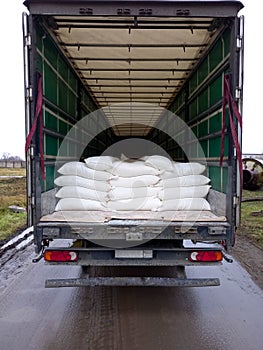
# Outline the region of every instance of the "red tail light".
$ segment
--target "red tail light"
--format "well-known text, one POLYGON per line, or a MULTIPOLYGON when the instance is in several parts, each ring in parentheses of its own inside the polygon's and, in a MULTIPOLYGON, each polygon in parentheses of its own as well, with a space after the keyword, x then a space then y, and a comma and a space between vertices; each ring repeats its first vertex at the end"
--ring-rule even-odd
POLYGON ((199 262, 211 262, 222 261, 223 257, 223 256, 221 251, 193 251, 190 256, 190 261, 199 262))
POLYGON ((73 262, 78 260, 78 255, 77 253, 73 251, 69 251, 65 250, 66 251, 47 250, 46 252, 45 250, 44 257, 45 261, 54 262, 73 262))

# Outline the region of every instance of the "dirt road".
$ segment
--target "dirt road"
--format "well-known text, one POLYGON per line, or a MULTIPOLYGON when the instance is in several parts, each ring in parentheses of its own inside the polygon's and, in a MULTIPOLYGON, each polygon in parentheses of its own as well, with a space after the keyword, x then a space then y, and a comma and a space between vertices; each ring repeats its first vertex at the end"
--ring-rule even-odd
MULTIPOLYGON (((141 350, 207 349, 212 350, 261 350, 263 341, 263 291, 256 286, 246 271, 236 262, 230 264, 224 263, 220 268, 187 268, 188 277, 220 277, 221 287, 195 288, 137 288, 113 287, 44 289, 44 279, 52 278, 78 277, 81 273, 80 268, 54 267, 45 266, 42 261, 34 266, 29 259, 33 257, 32 247, 28 247, 14 260, 8 261, 0 271, 1 282, 0 295, 0 349, 5 350, 29 350, 33 349, 72 350, 92 349, 141 350)), ((173 269, 157 270, 157 274, 164 273, 173 274, 173 269)), ((104 273, 105 269, 97 269, 96 273, 104 273)), ((121 272, 109 270, 112 274, 121 272)))

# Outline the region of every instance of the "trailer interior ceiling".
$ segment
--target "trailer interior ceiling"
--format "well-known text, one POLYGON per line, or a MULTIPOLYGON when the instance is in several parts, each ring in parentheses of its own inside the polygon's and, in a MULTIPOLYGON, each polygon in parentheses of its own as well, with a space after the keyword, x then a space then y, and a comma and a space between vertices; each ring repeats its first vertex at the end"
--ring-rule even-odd
MULTIPOLYGON (((48 19, 53 21, 54 34, 65 53, 96 102, 99 108, 121 103, 128 104, 148 103, 159 107, 168 108, 211 42, 226 25, 226 21, 212 18, 190 18, 186 21, 179 18, 141 17, 87 17, 55 16, 48 19)), ((138 124, 152 125, 160 116, 149 114, 140 108, 132 117, 129 113, 124 113, 124 108, 107 109, 107 117, 117 135, 146 135, 150 129, 146 127, 138 127, 138 124)))

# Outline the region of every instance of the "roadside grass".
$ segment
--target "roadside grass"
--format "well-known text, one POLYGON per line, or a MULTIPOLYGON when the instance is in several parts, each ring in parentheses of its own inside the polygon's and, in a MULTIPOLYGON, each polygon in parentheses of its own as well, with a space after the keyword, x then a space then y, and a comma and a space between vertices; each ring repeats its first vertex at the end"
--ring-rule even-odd
MULTIPOLYGON (((26 207, 26 181, 25 177, 21 178, 0 178, 0 240, 5 240, 11 237, 18 231, 26 227, 26 213, 15 213, 11 211, 8 207, 12 205, 22 207, 26 207)), ((18 176, 25 176, 25 169, 11 169, 0 168, 0 176, 5 176, 9 175, 18 176)))
MULTIPOLYGON (((263 249, 263 200, 260 201, 242 202, 241 207, 241 224, 238 230, 237 234, 239 235, 246 236, 249 240, 253 242, 261 248, 263 249)), ((248 191, 244 190, 242 195, 243 200, 249 198, 256 198, 260 197, 263 198, 263 190, 253 191, 248 191)))
POLYGON ((26 169, 24 168, 0 168, 0 176, 26 176, 26 169))

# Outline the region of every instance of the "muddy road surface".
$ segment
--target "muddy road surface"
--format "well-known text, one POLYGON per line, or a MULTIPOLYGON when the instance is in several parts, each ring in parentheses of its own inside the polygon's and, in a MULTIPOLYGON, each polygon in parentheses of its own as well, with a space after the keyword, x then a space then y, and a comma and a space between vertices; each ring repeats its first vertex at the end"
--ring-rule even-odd
MULTIPOLYGON (((187 277, 220 277, 221 287, 194 288, 118 287, 97 287, 44 289, 44 279, 57 278, 78 277, 82 274, 80 268, 45 266, 42 261, 32 265, 31 260, 34 256, 32 247, 28 247, 11 259, 11 258, 1 267, 0 274, 1 281, 0 292, 0 350, 29 350, 33 349, 44 350, 136 350, 182 350, 186 349, 233 350, 261 350, 263 346, 263 291, 255 285, 249 275, 235 260, 233 264, 224 263, 221 267, 187 268, 187 277)), ((156 274, 166 274, 170 276, 174 273, 171 269, 157 269, 156 274)), ((94 271, 100 274, 108 273, 117 274, 121 271, 100 269, 94 271)))

